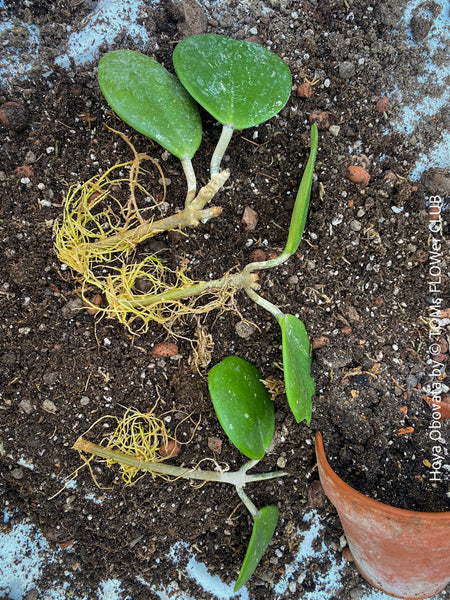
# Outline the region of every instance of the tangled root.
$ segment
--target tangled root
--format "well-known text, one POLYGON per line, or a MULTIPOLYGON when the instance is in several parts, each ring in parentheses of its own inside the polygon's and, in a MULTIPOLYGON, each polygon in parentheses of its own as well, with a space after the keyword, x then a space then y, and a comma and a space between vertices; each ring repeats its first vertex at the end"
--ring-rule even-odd
MULTIPOLYGON (((142 413, 133 409, 128 409, 121 420, 116 418, 118 424, 112 435, 101 440, 100 445, 112 450, 117 450, 128 456, 132 456, 147 462, 160 462, 165 459, 157 452, 161 446, 167 446, 169 438, 163 419, 155 416, 153 410, 147 413, 142 413)), ((145 475, 140 473, 138 468, 121 464, 122 478, 126 485, 132 485, 145 475)), ((112 460, 107 460, 106 463, 109 468, 116 462, 112 460)))
POLYGON ((165 201, 166 189, 164 175, 158 163, 147 154, 137 153, 129 138, 117 131, 128 144, 134 153, 134 160, 114 165, 103 174, 98 175, 83 183, 72 186, 65 199, 62 218, 55 225, 55 249, 60 260, 82 276, 84 280, 96 284, 92 269, 96 264, 109 262, 114 259, 124 259, 140 243, 154 234, 151 227, 154 218, 145 219, 136 202, 136 192, 140 191, 151 204, 150 209, 159 205, 155 198, 137 181, 140 173, 149 173, 142 168, 141 163, 145 160, 152 162, 158 170, 163 182, 163 195, 161 203, 165 201), (126 183, 128 187, 128 197, 125 201, 119 196, 124 195, 123 187, 126 183), (129 171, 128 177, 122 176, 125 170, 129 171))
POLYGON ((226 284, 216 288, 207 289, 202 282, 196 282, 187 277, 183 268, 174 271, 165 266, 155 256, 148 256, 141 263, 129 265, 123 265, 115 275, 110 275, 105 283, 104 293, 108 303, 108 315, 115 318, 129 328, 135 320, 139 318, 138 332, 143 333, 147 331, 150 322, 155 322, 163 326, 173 333, 172 327, 175 322, 188 315, 194 316, 207 313, 216 309, 232 309, 235 291, 226 284))
MULTIPOLYGON (((117 457, 124 456, 136 459, 143 463, 160 463, 172 456, 163 450, 169 446, 169 440, 180 446, 190 443, 201 420, 194 421, 191 415, 187 415, 177 426, 172 437, 168 432, 163 419, 174 411, 164 413, 158 417, 154 414, 156 403, 149 412, 143 413, 133 408, 128 408, 122 418, 106 415, 94 423, 88 431, 107 419, 113 419, 117 424, 112 434, 103 437, 98 447, 118 452, 117 457), (188 441, 181 442, 177 439, 176 434, 178 427, 187 420, 195 427, 188 441)), ((138 467, 140 466, 126 464, 118 458, 108 458, 104 460, 109 468, 118 463, 122 471, 121 478, 127 486, 133 485, 147 473, 138 467)), ((81 454, 85 447, 96 446, 85 441, 81 436, 74 446, 81 454)), ((90 467, 90 462, 94 458, 95 450, 89 459, 83 458, 84 462, 90 467)), ((161 473, 152 473, 168 480, 173 478, 161 473)), ((91 467, 91 474, 95 480, 91 467)))
POLYGON ((176 220, 170 217, 159 221, 144 218, 143 213, 158 206, 158 201, 137 181, 140 175, 147 172, 142 167, 142 161, 151 161, 158 170, 163 183, 164 193, 161 202, 165 200, 166 189, 164 176, 158 163, 148 155, 137 153, 130 140, 122 133, 116 132, 125 140, 134 154, 133 160, 115 165, 102 174, 70 188, 66 198, 62 217, 55 225, 55 247, 59 260, 80 276, 82 298, 86 306, 93 308, 102 316, 118 319, 133 334, 146 332, 151 321, 162 325, 173 334, 172 325, 184 316, 205 314, 215 309, 228 310, 234 308, 233 298, 235 291, 227 286, 228 278, 224 278, 225 285, 198 291, 197 287, 203 283, 191 280, 185 273, 185 268, 170 269, 154 256, 147 256, 140 262, 130 262, 130 256, 138 244, 161 231, 160 224, 163 220, 168 229, 177 229, 176 220), (93 288, 108 302, 106 306, 94 306, 88 298, 93 288), (140 210, 136 201, 137 191, 152 203, 148 208, 140 210))

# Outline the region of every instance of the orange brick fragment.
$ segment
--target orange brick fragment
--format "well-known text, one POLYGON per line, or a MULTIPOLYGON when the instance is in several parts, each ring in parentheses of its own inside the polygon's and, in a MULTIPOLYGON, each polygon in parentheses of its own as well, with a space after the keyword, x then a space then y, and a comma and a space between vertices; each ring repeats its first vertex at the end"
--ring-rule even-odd
POLYGON ((410 427, 400 428, 397 433, 399 435, 404 435, 409 434, 414 432, 414 427, 408 426, 410 427))

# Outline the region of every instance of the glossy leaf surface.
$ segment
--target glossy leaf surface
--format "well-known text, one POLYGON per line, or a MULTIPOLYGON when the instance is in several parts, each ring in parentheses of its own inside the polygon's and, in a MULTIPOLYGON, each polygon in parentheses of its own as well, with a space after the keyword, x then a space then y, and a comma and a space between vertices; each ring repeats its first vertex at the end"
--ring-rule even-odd
POLYGON ((292 82, 289 69, 282 59, 260 45, 249 42, 241 41, 214 34, 201 34, 185 38, 175 48, 173 58, 175 70, 182 83, 193 97, 216 119, 223 124, 228 124, 237 129, 242 129, 257 125, 269 119, 281 110, 289 98, 292 82))
POLYGON ((234 591, 236 592, 243 587, 253 574, 266 550, 271 540, 277 524, 279 512, 277 506, 266 506, 259 511, 260 515, 254 518, 254 523, 251 537, 243 563, 242 567, 235 585, 234 591))
POLYGON ((217 417, 222 427, 232 443, 247 457, 254 460, 258 460, 262 458, 272 439, 275 420, 273 403, 266 388, 261 381, 262 377, 257 369, 247 361, 237 356, 228 356, 211 370, 208 377, 208 384, 211 397, 217 417))
POLYGON ((133 50, 116 50, 104 55, 98 64, 98 77, 100 88, 108 103, 123 120, 138 131, 156 141, 163 147, 180 159, 192 158, 201 143, 202 127, 197 105, 178 79, 152 58, 133 50))
POLYGON ((304 420, 309 424, 311 420, 312 408, 312 398, 315 392, 315 385, 311 373, 312 359, 310 355, 310 342, 304 324, 293 315, 288 314, 279 320, 282 332, 282 344, 283 364, 286 393, 289 405, 298 423, 304 420))

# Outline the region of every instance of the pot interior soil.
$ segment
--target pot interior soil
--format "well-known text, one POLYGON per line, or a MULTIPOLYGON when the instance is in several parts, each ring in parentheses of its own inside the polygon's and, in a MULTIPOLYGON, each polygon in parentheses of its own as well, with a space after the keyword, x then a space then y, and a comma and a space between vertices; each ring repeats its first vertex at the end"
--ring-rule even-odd
MULTIPOLYGON (((296 256, 278 269, 261 274, 261 290, 267 299, 302 319, 315 345, 313 371, 317 390, 311 427, 295 423, 282 393, 275 397, 276 419, 275 443, 260 469, 275 470, 282 464, 292 477, 255 485, 249 492, 256 505, 278 504, 281 516, 276 536, 247 588, 251 598, 274 598, 273 584, 297 547, 290 534, 295 527, 304 528, 301 511, 312 504, 327 521, 326 539, 338 541, 342 532, 329 504, 314 503, 311 485, 317 480, 313 440, 315 429, 322 432, 329 462, 341 478, 363 493, 397 507, 423 511, 448 511, 446 468, 438 481, 431 477, 434 443, 428 434, 432 415, 423 391, 432 380, 429 350, 429 217, 426 198, 446 185, 445 173, 430 172, 420 183, 407 179, 420 153, 426 151, 434 132, 444 128, 442 111, 411 139, 395 130, 391 120, 402 111, 393 96, 389 110, 379 113, 376 103, 393 85, 389 75, 394 71, 407 92, 409 72, 403 56, 420 72, 424 61, 420 49, 408 48, 403 32, 392 33, 400 17, 398 2, 271 2, 230 3, 226 13, 214 8, 213 3, 180 3, 192 12, 187 20, 170 2, 147 3, 139 22, 146 23, 150 36, 145 50, 170 69, 174 41, 200 30, 263 43, 285 59, 293 74, 294 90, 287 105, 278 116, 252 130, 234 133, 224 164, 232 173, 228 183, 215 200, 224 208, 221 216, 184 233, 170 232, 144 244, 140 252, 156 254, 169 265, 185 264, 194 279, 212 279, 251 260, 253 252, 278 253, 284 248, 291 209, 309 149, 309 114, 327 111, 330 128, 320 128, 316 176, 304 239, 296 256), (361 166, 370 173, 369 185, 356 184, 345 177, 349 165, 361 166), (300 98, 295 89, 306 80, 317 80, 312 97, 300 98), (247 206, 257 212, 256 229, 248 229, 241 219, 247 206)), ((127 134, 137 149, 158 159, 166 177, 169 211, 182 207, 186 190, 179 162, 151 141, 134 132, 111 113, 98 88, 94 63, 63 70, 54 63, 55 45, 67 26, 77 28, 96 3, 60 1, 49 13, 47 3, 35 0, 27 4, 6 2, 0 13, 40 25, 46 63, 21 81, 0 83, 0 103, 14 101, 25 107, 28 125, 17 131, 0 128, 0 228, 3 256, 0 266, 1 411, 2 439, 0 492, 3 507, 29 517, 53 544, 73 549, 67 561, 83 574, 83 591, 89 590, 105 574, 123 580, 133 598, 149 597, 134 575, 168 584, 173 580, 173 565, 163 559, 181 539, 196 551, 197 558, 225 581, 235 581, 252 527, 247 513, 227 487, 210 485, 197 489, 182 481, 165 482, 148 476, 125 488, 117 468, 93 465, 97 488, 87 468, 80 472, 75 483, 54 496, 81 462, 72 444, 104 414, 121 416, 130 405, 146 412, 157 402, 161 412, 174 409, 173 428, 182 412, 202 420, 191 443, 185 445, 172 463, 194 465, 206 457, 238 469, 244 460, 225 437, 212 410, 206 383, 207 369, 192 369, 193 349, 189 339, 206 336, 209 368, 232 353, 253 362, 265 379, 281 380, 281 336, 275 320, 242 295, 237 295, 237 312, 212 313, 200 321, 185 318, 171 336, 157 324, 142 336, 134 336, 118 323, 87 314, 79 297, 79 284, 56 258, 51 231, 69 187, 132 157, 126 143, 103 126, 103 122, 127 134), (152 349, 160 342, 176 343, 178 352, 169 357, 154 356, 152 349)), ((204 137, 193 163, 202 185, 207 181, 209 161, 221 128, 202 111, 204 137)), ((313 565, 296 589, 301 596, 315 589, 319 569, 313 565)), ((439 343, 442 350, 440 382, 448 388, 446 332, 443 327, 439 343)), ((163 190, 155 170, 144 182, 156 196, 163 190)), ((350 566, 341 598, 347 598, 358 577, 350 566)), ((131 36, 122 35, 112 47, 138 48, 131 36)), ((445 278, 441 307, 449 310, 448 282, 445 278)), ((449 420, 439 422, 443 439, 448 439, 449 420)), ((448 203, 440 217, 447 228, 448 203)), ((193 431, 187 425, 182 434, 187 440, 193 431)), ((48 566, 49 579, 59 566, 48 566)), ((443 237, 442 256, 449 256, 443 237)))

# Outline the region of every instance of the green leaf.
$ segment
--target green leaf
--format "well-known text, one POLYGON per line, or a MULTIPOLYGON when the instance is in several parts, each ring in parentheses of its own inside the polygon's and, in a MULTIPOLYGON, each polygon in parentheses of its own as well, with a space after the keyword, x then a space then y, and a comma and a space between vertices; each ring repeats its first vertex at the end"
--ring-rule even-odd
POLYGON ((293 315, 286 314, 279 321, 282 332, 282 348, 285 385, 288 402, 297 422, 304 420, 309 424, 311 420, 312 410, 312 398, 315 392, 315 385, 311 373, 312 359, 310 355, 310 342, 304 324, 293 315))
POLYGON ((261 381, 262 377, 257 369, 247 361, 237 356, 228 356, 211 370, 208 377, 208 384, 211 397, 217 417, 222 427, 232 443, 247 457, 254 460, 258 460, 262 458, 271 441, 273 435, 275 420, 273 403, 264 385, 261 381))
POLYGON ((198 107, 175 76, 170 73, 154 59, 136 51, 128 50, 117 50, 105 54, 101 59, 98 66, 98 79, 101 90, 110 106, 128 124, 141 133, 156 141, 164 148, 181 159, 193 157, 201 142, 202 128, 198 107))
POLYGON ((291 254, 295 253, 297 250, 303 235, 308 209, 311 192, 315 160, 318 144, 318 131, 317 126, 314 122, 311 127, 311 145, 310 154, 302 178, 296 198, 290 224, 288 238, 284 252, 291 254))
POLYGON ((175 70, 182 83, 193 97, 216 119, 221 123, 230 125, 236 129, 242 129, 254 126, 269 119, 281 110, 288 100, 291 91, 292 81, 289 69, 282 59, 260 45, 249 42, 235 40, 214 34, 200 34, 185 38, 175 48, 173 58, 175 70))
POLYGON ((259 516, 254 517, 254 523, 251 537, 243 563, 237 580, 234 589, 235 593, 245 585, 252 575, 257 567, 271 540, 277 524, 279 512, 277 506, 265 506, 259 512, 259 516))

